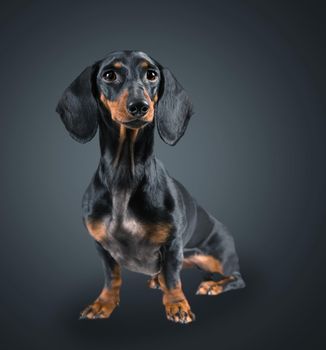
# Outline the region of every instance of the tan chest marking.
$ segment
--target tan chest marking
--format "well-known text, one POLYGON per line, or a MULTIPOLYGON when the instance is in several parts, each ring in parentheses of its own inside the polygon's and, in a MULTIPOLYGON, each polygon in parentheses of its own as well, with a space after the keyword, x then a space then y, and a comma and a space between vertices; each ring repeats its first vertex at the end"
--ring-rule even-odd
MULTIPOLYGON (((163 223, 153 224, 143 224, 133 219, 123 220, 122 228, 127 231, 133 236, 137 238, 144 239, 155 245, 160 245, 166 242, 170 234, 171 230, 171 225, 163 223)), ((101 242, 105 241, 107 237, 107 229, 106 225, 102 222, 90 220, 86 222, 86 226, 90 234, 96 241, 101 242)))
POLYGON ((86 226, 91 236, 98 242, 103 242, 105 239, 107 235, 106 231, 106 227, 104 223, 90 220, 86 222, 86 226))
POLYGON ((159 245, 165 243, 171 231, 171 225, 163 223, 153 224, 144 224, 132 219, 123 221, 123 228, 129 232, 133 235, 138 236, 139 238, 148 240, 150 243, 159 245))
POLYGON ((152 224, 147 226, 147 232, 146 237, 151 243, 160 245, 166 242, 171 232, 172 225, 168 224, 162 224, 152 224))

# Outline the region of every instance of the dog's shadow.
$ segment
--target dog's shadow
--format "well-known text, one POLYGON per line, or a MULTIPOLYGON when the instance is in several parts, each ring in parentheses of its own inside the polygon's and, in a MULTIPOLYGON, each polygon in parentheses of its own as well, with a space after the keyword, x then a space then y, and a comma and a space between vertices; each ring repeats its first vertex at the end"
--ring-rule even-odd
MULTIPOLYGON (((224 332, 228 332, 226 320, 233 320, 242 316, 253 304, 257 295, 263 293, 264 281, 260 272, 247 267, 243 270, 247 272, 244 277, 248 286, 238 291, 228 292, 217 297, 209 296, 195 296, 194 294, 200 281, 200 275, 193 270, 186 270, 182 273, 182 277, 185 293, 197 317, 197 321, 186 325, 178 325, 166 320, 164 309, 161 302, 162 298, 160 291, 147 288, 146 284, 147 276, 131 277, 131 273, 125 280, 125 284, 121 291, 121 303, 108 320, 78 320, 79 312, 93 299, 86 300, 87 296, 94 299, 97 295, 94 289, 84 289, 81 296, 68 296, 65 300, 65 304, 57 312, 55 322, 59 322, 63 328, 65 335, 74 340, 83 343, 110 345, 125 346, 137 341, 137 344, 149 344, 151 339, 159 339, 161 347, 172 336, 177 341, 179 337, 183 337, 186 333, 195 340, 196 334, 204 329, 224 328, 224 332), (132 289, 128 288, 128 283, 132 289)), ((231 336, 234 329, 234 322, 231 322, 233 327, 229 327, 231 336)))

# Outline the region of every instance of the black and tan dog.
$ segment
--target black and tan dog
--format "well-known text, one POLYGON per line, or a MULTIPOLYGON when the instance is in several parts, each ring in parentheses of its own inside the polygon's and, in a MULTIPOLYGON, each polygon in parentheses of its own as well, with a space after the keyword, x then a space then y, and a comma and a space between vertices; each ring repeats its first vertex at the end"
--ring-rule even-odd
POLYGON ((83 199, 83 216, 85 224, 96 245, 104 266, 105 285, 98 298, 80 314, 83 319, 108 318, 119 303, 119 292, 121 284, 121 267, 151 276, 149 287, 161 289, 167 318, 172 321, 183 323, 191 322, 195 318, 181 287, 180 272, 183 267, 197 267, 205 273, 197 291, 201 295, 217 295, 228 290, 241 288, 245 285, 239 271, 238 260, 233 240, 222 224, 200 207, 181 184, 169 176, 162 163, 153 155, 154 123, 163 141, 170 145, 175 145, 185 132, 192 110, 187 94, 168 69, 164 68, 157 62, 144 53, 137 51, 122 51, 113 53, 84 70, 65 91, 57 106, 57 111, 70 134, 74 139, 82 143, 90 141, 99 129, 101 156, 99 165, 83 199))

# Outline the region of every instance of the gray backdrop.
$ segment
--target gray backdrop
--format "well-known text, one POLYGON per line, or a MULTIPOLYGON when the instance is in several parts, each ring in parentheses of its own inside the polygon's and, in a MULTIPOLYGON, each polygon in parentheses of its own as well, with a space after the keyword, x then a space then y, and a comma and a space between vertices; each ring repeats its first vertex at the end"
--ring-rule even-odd
POLYGON ((325 106, 326 77, 325 62, 325 10, 319 2, 281 1, 200 1, 196 2, 156 1, 11 1, 1 5, 1 76, 1 256, 1 330, 0 345, 7 349, 23 348, 62 349, 203 349, 207 347, 219 349, 321 349, 324 342, 325 246, 325 106), (81 223, 80 200, 99 160, 98 136, 87 145, 80 145, 69 137, 55 112, 56 103, 64 88, 87 66, 110 51, 119 49, 141 49, 171 69, 192 97, 196 112, 183 139, 172 149, 156 137, 156 151, 172 175, 182 182, 202 205, 222 221, 234 235, 247 288, 216 297, 194 296, 200 277, 196 270, 183 272, 184 289, 198 319, 193 325, 179 326, 165 321, 160 292, 146 289, 147 277, 124 271, 121 304, 108 321, 77 321, 80 310, 97 296, 102 286, 102 269, 92 241, 81 223))

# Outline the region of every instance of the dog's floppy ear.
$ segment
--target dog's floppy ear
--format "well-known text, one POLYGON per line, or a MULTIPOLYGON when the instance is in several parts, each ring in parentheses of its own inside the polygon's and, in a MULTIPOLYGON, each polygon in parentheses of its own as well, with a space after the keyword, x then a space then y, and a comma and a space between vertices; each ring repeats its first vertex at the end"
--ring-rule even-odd
POLYGON ((95 73, 96 65, 88 67, 76 78, 64 92, 58 103, 56 110, 65 126, 72 138, 81 143, 85 143, 91 140, 95 135, 98 127, 99 109, 95 93, 93 81, 95 78, 95 73))
POLYGON ((164 142, 170 145, 175 145, 185 132, 187 125, 192 114, 192 105, 187 94, 183 88, 172 74, 168 68, 161 68, 161 81, 159 97, 156 109, 156 115, 155 119, 157 124, 158 131, 160 136, 164 142))

